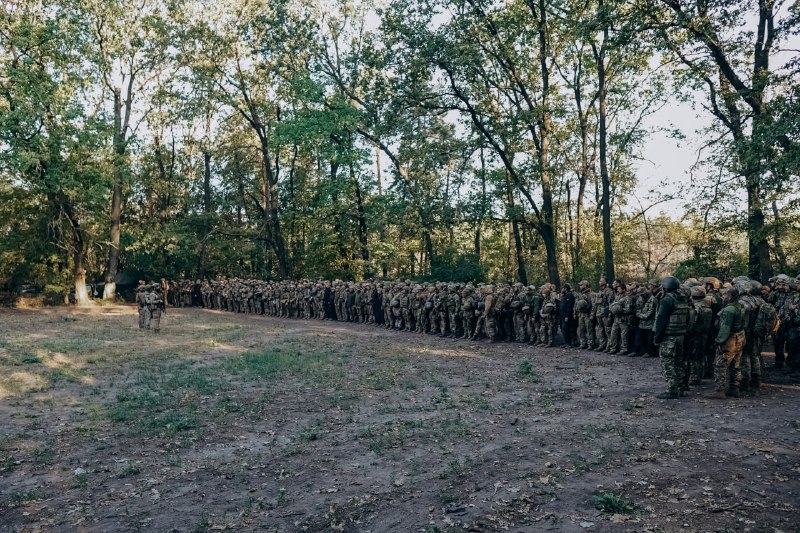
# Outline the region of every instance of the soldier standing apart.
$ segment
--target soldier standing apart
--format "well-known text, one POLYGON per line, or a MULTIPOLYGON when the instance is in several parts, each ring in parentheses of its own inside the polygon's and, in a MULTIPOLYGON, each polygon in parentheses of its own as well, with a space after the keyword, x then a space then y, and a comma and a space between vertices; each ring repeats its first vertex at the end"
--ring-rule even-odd
POLYGON ((743 312, 738 302, 739 294, 735 288, 728 288, 722 293, 723 307, 719 314, 719 330, 714 342, 717 348, 714 363, 714 380, 715 390, 709 397, 716 398, 725 398, 727 394, 738 398, 741 379, 741 371, 740 367, 745 341, 743 312))
POLYGON ((165 310, 164 300, 161 293, 161 287, 157 284, 152 284, 150 290, 147 294, 147 305, 151 319, 148 325, 148 329, 152 328, 156 333, 160 332, 160 322, 162 314, 165 310))
POLYGON ((149 326, 149 314, 146 299, 146 287, 143 281, 139 281, 139 284, 136 289, 136 295, 135 300, 138 307, 138 319, 139 329, 144 329, 149 326))
POLYGON ((660 283, 665 293, 658 306, 654 328, 654 344, 658 347, 662 370, 668 386, 668 390, 656 396, 660 399, 679 399, 684 385, 686 363, 684 353, 684 337, 688 330, 689 324, 689 304, 685 295, 679 291, 680 283, 676 277, 666 275, 660 283))

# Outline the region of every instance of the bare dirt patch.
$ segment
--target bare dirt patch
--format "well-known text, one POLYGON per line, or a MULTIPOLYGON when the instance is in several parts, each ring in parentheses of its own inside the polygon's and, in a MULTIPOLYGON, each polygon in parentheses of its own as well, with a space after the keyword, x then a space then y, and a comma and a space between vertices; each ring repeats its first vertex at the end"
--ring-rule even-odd
POLYGON ((198 310, 169 310, 160 335, 138 331, 133 307, 104 307, 91 309, 0 310, 0 531, 542 531, 798 531, 800 498, 800 390, 794 378, 770 373, 765 396, 724 401, 704 399, 708 384, 678 402, 654 399, 664 386, 657 360, 624 358, 595 353, 447 340, 349 324, 275 319, 198 310))

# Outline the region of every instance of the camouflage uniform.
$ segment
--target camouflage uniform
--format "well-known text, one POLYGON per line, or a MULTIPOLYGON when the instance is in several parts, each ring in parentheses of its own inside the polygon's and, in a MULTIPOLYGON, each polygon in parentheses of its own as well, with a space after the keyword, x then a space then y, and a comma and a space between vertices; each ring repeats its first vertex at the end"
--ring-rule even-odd
POLYGON ((731 295, 730 300, 719 313, 719 330, 714 342, 717 348, 714 364, 714 373, 715 397, 724 397, 726 393, 738 397, 741 380, 741 358, 745 342, 744 323, 744 313, 737 300, 735 289, 729 289, 731 295))
POLYGON ((684 338, 689 326, 689 302, 686 294, 676 289, 666 293, 659 303, 654 326, 654 342, 659 348, 659 355, 664 376, 668 386, 667 394, 659 395, 663 398, 678 398, 683 390, 686 372, 686 366, 684 350, 684 338))
POLYGON ((608 346, 606 352, 613 354, 627 354, 629 350, 630 331, 631 319, 634 310, 631 296, 629 296, 623 286, 621 291, 610 307, 613 318, 611 333, 608 346))
POLYGON ((693 312, 694 316, 691 327, 686 338, 686 358, 690 368, 688 385, 700 385, 704 376, 707 345, 707 339, 711 331, 713 315, 704 287, 693 287, 691 292, 693 304, 693 312))
POLYGON ((577 334, 578 332, 579 347, 582 349, 589 349, 593 348, 595 340, 594 327, 592 320, 592 294, 587 281, 582 281, 579 285, 580 290, 576 293, 575 312, 575 318, 577 321, 578 327, 577 334))

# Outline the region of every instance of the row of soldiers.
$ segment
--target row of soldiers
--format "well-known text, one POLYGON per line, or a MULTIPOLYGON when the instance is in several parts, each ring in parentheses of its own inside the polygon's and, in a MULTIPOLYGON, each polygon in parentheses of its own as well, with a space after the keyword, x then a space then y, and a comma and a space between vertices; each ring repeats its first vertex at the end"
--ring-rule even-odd
POLYGON ((141 280, 135 291, 135 301, 138 308, 139 320, 138 324, 140 329, 151 329, 157 333, 160 331, 160 325, 162 314, 166 312, 166 308, 163 290, 160 283, 146 283, 141 280))
POLYGON ((279 317, 345 321, 372 324, 388 328, 457 338, 523 342, 553 347, 559 329, 565 346, 631 356, 657 356, 665 351, 656 330, 657 310, 666 296, 675 293, 686 303, 687 315, 692 317, 682 335, 680 384, 670 384, 670 395, 678 395, 712 375, 720 325, 720 314, 726 305, 722 294, 736 288, 736 307, 746 311, 742 335, 751 340, 743 345, 743 352, 750 354, 739 369, 740 378, 730 375, 728 393, 758 391, 761 380, 761 347, 768 336, 773 335, 777 367, 783 367, 787 351, 791 367, 800 367, 800 321, 796 319, 798 281, 781 274, 766 285, 744 278, 736 278, 725 283, 714 277, 690 278, 675 289, 666 289, 662 281, 654 280, 641 284, 614 280, 610 285, 602 277, 595 291, 587 281, 580 281, 576 292, 567 284, 558 292, 550 283, 538 288, 532 286, 441 283, 316 281, 308 280, 275 282, 255 280, 226 279, 211 281, 167 282, 180 288, 184 297, 175 297, 176 305, 198 305, 206 308, 279 317))

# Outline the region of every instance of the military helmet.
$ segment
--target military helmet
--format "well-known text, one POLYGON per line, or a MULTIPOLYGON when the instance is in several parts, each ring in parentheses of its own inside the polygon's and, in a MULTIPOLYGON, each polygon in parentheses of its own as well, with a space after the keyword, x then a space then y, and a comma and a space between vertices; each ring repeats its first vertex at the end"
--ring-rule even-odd
POLYGON ((665 276, 661 281, 661 287, 668 291, 672 291, 676 290, 680 288, 680 281, 676 277, 672 276, 665 276))
POLYGON ((700 285, 696 285, 690 288, 690 293, 692 298, 697 299, 701 299, 705 298, 707 294, 705 288, 700 285))
POLYGON ((715 277, 705 277, 704 279, 703 277, 703 282, 708 285, 711 285, 715 290, 719 290, 721 286, 721 283, 719 279, 715 277))
POLYGON ((729 294, 731 295, 731 299, 734 300, 738 299, 740 294, 738 290, 735 287, 731 286, 725 288, 720 292, 723 294, 729 294))

